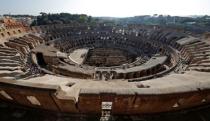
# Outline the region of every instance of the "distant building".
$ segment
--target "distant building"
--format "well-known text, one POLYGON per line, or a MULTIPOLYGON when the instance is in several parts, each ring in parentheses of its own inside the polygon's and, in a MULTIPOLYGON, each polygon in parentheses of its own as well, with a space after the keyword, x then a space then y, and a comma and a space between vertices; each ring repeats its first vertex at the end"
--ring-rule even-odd
POLYGON ((4 30, 5 29, 4 20, 3 22, 3 18, 4 17, 0 16, 0 32, 4 30))
POLYGON ((210 20, 210 17, 205 18, 208 20, 210 20))
POLYGON ((33 19, 30 17, 18 17, 20 18, 15 18, 18 22, 23 23, 21 24, 28 26, 26 25, 31 25, 34 20, 35 19, 33 19))
POLYGON ((186 22, 186 24, 191 25, 196 24, 196 22, 186 22))

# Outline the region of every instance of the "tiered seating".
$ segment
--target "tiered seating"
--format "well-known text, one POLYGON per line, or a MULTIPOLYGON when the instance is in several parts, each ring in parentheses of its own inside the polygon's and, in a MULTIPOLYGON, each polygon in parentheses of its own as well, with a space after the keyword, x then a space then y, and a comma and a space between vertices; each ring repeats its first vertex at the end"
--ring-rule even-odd
POLYGON ((22 74, 20 70, 21 66, 20 55, 17 51, 11 48, 6 47, 2 47, 1 45, 0 50, 0 77, 10 78, 14 79, 13 78, 22 74))
POLYGON ((118 56, 122 54, 116 52, 115 51, 116 55, 114 55, 113 51, 109 58, 103 58, 102 52, 105 55, 110 52, 106 51, 107 53, 100 51, 93 53, 91 50, 89 53, 88 59, 86 59, 86 64, 91 65, 95 64, 100 66, 103 62, 104 66, 108 66, 108 63, 111 63, 116 66, 120 64, 124 64, 123 68, 128 68, 140 65, 144 63, 148 60, 153 56, 158 53, 168 56, 169 58, 163 66, 162 70, 166 69, 167 70, 172 70, 176 73, 181 73, 185 71, 189 64, 189 69, 194 70, 205 71, 209 71, 209 45, 205 44, 205 42, 201 41, 192 41, 186 40, 190 43, 181 44, 180 45, 178 41, 184 38, 187 38, 187 35, 184 34, 162 29, 144 28, 140 28, 136 27, 134 32, 131 30, 127 30, 123 28, 124 31, 120 31, 111 29, 106 31, 101 31, 100 29, 90 30, 74 28, 60 28, 56 31, 54 30, 48 31, 47 35, 53 37, 48 41, 53 43, 55 47, 59 49, 63 52, 69 53, 76 49, 85 47, 90 48, 117 48, 121 49, 122 48, 129 52, 142 58, 148 58, 144 61, 136 61, 140 63, 130 63, 134 60, 130 60, 124 56, 118 56), (176 53, 180 50, 180 54, 170 54, 172 53, 176 53))
POLYGON ((7 42, 3 43, 6 45, 1 45, 0 50, 0 77, 2 77, 11 78, 7 76, 9 76, 14 77, 11 79, 16 78, 24 77, 23 75, 27 74, 28 75, 36 73, 40 73, 40 71, 38 71, 37 67, 31 63, 30 50, 34 48, 40 44, 44 42, 45 41, 41 38, 34 35, 29 35, 31 34, 18 38, 12 39, 7 42), (24 71, 26 72, 21 72, 24 71))
POLYGON ((192 57, 191 64, 190 62, 189 69, 192 70, 203 71, 210 72, 210 45, 207 44, 207 43, 200 41, 199 41, 185 45, 186 50, 192 57))
MULTIPOLYGON (((1 87, 0 94, 0 98, 20 104, 33 107, 55 111, 69 113, 80 113, 83 115, 91 113, 99 115, 102 111, 103 103, 109 102, 109 106, 111 104, 110 112, 115 115, 121 114, 132 115, 145 114, 166 112, 195 107, 206 104, 210 102, 210 90, 209 73, 205 73, 209 70, 209 60, 210 47, 206 42, 190 37, 170 31, 148 29, 143 29, 127 30, 125 32, 105 31, 96 30, 87 32, 79 29, 68 29, 60 27, 57 31, 46 27, 46 38, 53 37, 47 41, 46 45, 40 45, 44 40, 33 35, 29 35, 9 41, 5 44, 10 48, 0 50, 0 64, 2 67, 7 65, 13 68, 18 68, 14 72, 7 68, 11 73, 6 74, 4 68, 0 72, 0 76, 20 75, 19 70, 19 66, 30 75, 41 73, 38 66, 41 65, 42 70, 51 74, 60 74, 71 78, 54 75, 47 75, 27 80, 6 80, 0 79, 1 87), (74 50, 84 48, 91 51, 78 54, 80 58, 82 55, 85 59, 89 54, 89 63, 104 64, 106 67, 95 67, 73 62, 68 54, 74 50), (37 65, 31 62, 32 56, 37 57, 37 65), (135 61, 129 61, 131 55, 135 55, 135 61), (38 46, 40 46, 33 50, 33 55, 30 55, 30 50, 38 46), (116 66, 109 66, 108 63, 116 65, 123 63, 122 65, 116 66), (197 71, 186 71, 187 65, 189 70, 199 70, 197 71), (60 53, 59 49, 66 53, 60 53), (125 53, 118 50, 125 50, 125 53), (12 50, 7 53, 7 49, 12 50), (105 81, 95 81, 97 80, 107 80, 105 81), (20 60, 18 64, 16 59, 20 60)), ((0 44, 0 48, 5 48, 6 46, 0 44)))
MULTIPOLYGON (((144 58, 143 61, 139 60, 138 63, 130 63, 134 61, 134 58, 128 58, 127 59, 128 55, 124 56, 119 56, 123 54, 116 51, 112 52, 113 51, 107 52, 112 49, 107 49, 104 52, 99 50, 95 52, 90 51, 85 63, 89 65, 96 66, 114 66, 122 65, 124 66, 115 68, 123 68, 128 69, 133 67, 138 66, 144 63, 157 53, 171 57, 165 62, 164 67, 159 66, 155 69, 151 70, 145 70, 145 73, 152 74, 157 72, 152 71, 162 70, 161 71, 165 70, 170 70, 175 67, 178 61, 179 57, 175 54, 171 54, 171 52, 176 52, 167 46, 170 45, 175 48, 176 45, 175 42, 180 39, 184 37, 184 35, 172 32, 168 32, 160 30, 161 31, 151 30, 152 31, 144 30, 139 30, 138 34, 127 31, 123 33, 117 32, 106 31, 106 32, 101 31, 93 32, 79 32, 79 34, 76 32, 72 32, 70 37, 65 35, 61 36, 59 31, 58 33, 54 32, 50 33, 51 35, 55 34, 55 37, 57 33, 60 38, 49 41, 53 43, 55 47, 59 49, 63 52, 68 53, 76 49, 85 47, 90 48, 110 48, 123 49, 128 52, 131 53, 137 57, 144 58), (113 53, 110 56, 109 53, 113 53), (109 56, 108 58, 107 53, 109 56)), ((147 75, 148 74, 137 74, 129 77, 136 78, 143 75, 147 75)), ((181 67, 181 64, 177 65, 181 67)), ((181 69, 177 69, 178 72, 181 69)))

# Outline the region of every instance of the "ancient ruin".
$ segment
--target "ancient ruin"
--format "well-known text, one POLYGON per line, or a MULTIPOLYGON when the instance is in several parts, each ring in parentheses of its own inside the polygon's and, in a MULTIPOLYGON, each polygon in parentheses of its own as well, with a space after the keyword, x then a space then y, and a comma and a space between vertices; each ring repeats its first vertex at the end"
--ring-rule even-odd
POLYGON ((130 26, 126 27, 100 26, 90 26, 82 25, 76 26, 68 24, 39 26, 32 27, 24 26, 19 23, 9 21, 5 21, 6 25, 4 29, 0 30, 0 43, 0 99, 13 103, 29 107, 64 113, 77 114, 92 114, 103 115, 101 120, 105 120, 111 115, 118 115, 122 114, 126 115, 147 114, 180 110, 208 104, 210 100, 210 41, 173 30, 166 30, 160 27, 154 26, 130 26))

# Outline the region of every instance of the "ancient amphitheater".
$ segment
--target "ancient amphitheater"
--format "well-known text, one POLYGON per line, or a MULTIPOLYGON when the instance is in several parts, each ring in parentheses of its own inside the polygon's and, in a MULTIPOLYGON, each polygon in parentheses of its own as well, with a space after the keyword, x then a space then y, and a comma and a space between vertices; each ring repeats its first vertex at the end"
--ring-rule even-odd
POLYGON ((181 110, 208 104, 210 100, 210 42, 203 39, 191 36, 171 30, 167 30, 156 27, 135 26, 129 27, 102 27, 62 25, 55 25, 28 27, 24 27, 20 25, 12 25, 0 32, 0 38, 1 42, 0 49, 0 99, 16 104, 29 107, 57 112, 73 114, 92 114, 101 115, 104 120, 111 115, 127 115, 150 114, 181 110))

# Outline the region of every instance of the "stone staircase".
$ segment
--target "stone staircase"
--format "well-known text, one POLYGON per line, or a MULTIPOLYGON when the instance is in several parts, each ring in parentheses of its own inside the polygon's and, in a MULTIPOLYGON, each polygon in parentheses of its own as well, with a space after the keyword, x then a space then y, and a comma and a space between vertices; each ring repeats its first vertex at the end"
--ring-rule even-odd
POLYGON ((28 59, 30 52, 30 50, 34 48, 44 42, 44 40, 39 37, 34 36, 29 34, 19 38, 12 39, 4 43, 4 45, 0 45, 0 77, 6 78, 9 79, 17 79, 25 76, 28 72, 26 72, 26 70, 30 70, 27 65, 28 65, 28 59))
POLYGON ((23 74, 24 73, 20 70, 21 68, 20 54, 14 49, 6 47, 3 46, 3 48, 1 45, 0 50, 0 77, 9 78, 9 79, 13 79, 18 76, 23 74))
POLYGON ((210 72, 210 44, 209 46, 206 42, 198 40, 199 41, 195 41, 195 42, 184 45, 186 52, 190 55, 192 59, 190 65, 189 64, 188 69, 193 70, 206 72, 210 72))

